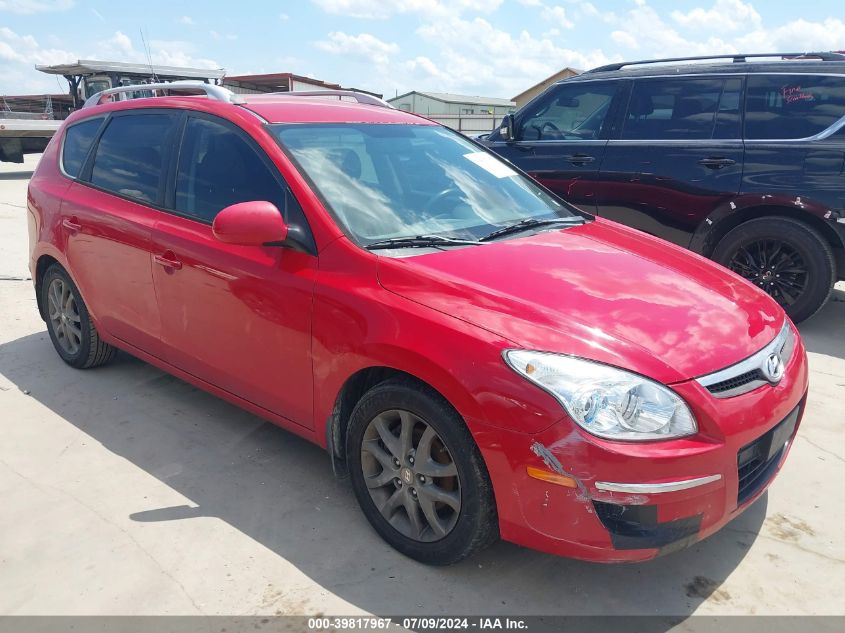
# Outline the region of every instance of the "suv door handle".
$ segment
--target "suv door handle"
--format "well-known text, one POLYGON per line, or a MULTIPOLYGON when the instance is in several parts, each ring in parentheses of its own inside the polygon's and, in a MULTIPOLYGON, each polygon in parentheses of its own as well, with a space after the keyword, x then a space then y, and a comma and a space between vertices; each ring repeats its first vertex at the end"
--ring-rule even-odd
POLYGON ((169 250, 160 255, 154 255, 154 262, 166 268, 178 270, 182 268, 182 262, 178 260, 173 252, 169 250))
POLYGON ((736 161, 731 159, 720 157, 710 157, 699 160, 697 163, 701 165, 711 169, 721 169, 721 168, 734 165, 736 161))
POLYGON ((77 218, 74 216, 70 218, 64 218, 62 221, 62 226, 72 234, 80 231, 82 227, 77 218))
POLYGON ((594 162, 595 161, 595 157, 586 154, 578 153, 579 154, 567 155, 563 158, 574 165, 582 165, 594 162))

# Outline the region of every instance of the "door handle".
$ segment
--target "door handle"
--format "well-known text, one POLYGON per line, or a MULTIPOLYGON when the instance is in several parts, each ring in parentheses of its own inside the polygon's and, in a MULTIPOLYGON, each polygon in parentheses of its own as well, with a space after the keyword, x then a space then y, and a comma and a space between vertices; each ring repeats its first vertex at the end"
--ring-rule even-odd
POLYGON ((711 169, 720 169, 725 167, 734 165, 736 161, 731 159, 720 157, 708 157, 698 161, 698 164, 711 169))
POLYGON ((564 156, 564 159, 574 165, 582 165, 594 162, 595 161, 595 157, 584 154, 579 153, 577 154, 564 156))
POLYGON ((154 262, 166 268, 177 270, 182 269, 182 262, 176 259, 175 254, 171 251, 166 251, 163 254, 154 256, 154 262))
POLYGON ((82 227, 77 218, 74 216, 70 218, 64 218, 62 221, 62 226, 72 234, 80 231, 82 227))

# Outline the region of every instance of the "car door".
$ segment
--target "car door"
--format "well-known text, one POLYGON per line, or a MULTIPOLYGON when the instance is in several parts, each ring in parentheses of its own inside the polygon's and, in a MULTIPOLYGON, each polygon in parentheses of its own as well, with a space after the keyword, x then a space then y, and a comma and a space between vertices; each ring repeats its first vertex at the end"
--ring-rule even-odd
POLYGON ((180 369, 303 426, 312 427, 311 300, 317 261, 315 254, 276 246, 244 246, 220 243, 213 235, 212 222, 218 212, 229 205, 252 200, 269 200, 279 209, 290 226, 298 226, 310 236, 303 212, 266 154, 245 132, 223 119, 191 112, 186 118, 180 149, 172 174, 168 205, 172 212, 162 213, 153 228, 153 277, 160 313, 167 360, 180 369))
POLYGON ((99 326, 117 338, 155 356, 161 355, 161 328, 152 277, 150 245, 151 230, 163 201, 166 168, 176 130, 177 114, 164 110, 134 110, 130 112, 113 113, 105 120, 101 118, 96 123, 85 121, 70 127, 63 151, 63 168, 66 174, 75 178, 64 197, 61 209, 62 229, 66 236, 66 255, 71 272, 99 326), (90 134, 104 127, 93 149, 82 157, 74 139, 76 135, 90 134))
POLYGON ((738 77, 637 78, 633 84, 618 138, 609 140, 600 176, 601 184, 597 198, 597 214, 687 247, 697 226, 717 207, 730 201, 739 191, 742 174, 744 150, 741 138, 741 111, 742 78, 738 77))
POLYGON ((594 211, 597 180, 604 156, 607 139, 618 97, 623 81, 576 81, 557 84, 527 105, 514 118, 514 141, 504 141, 496 134, 491 135, 489 146, 567 201, 589 211, 594 211))

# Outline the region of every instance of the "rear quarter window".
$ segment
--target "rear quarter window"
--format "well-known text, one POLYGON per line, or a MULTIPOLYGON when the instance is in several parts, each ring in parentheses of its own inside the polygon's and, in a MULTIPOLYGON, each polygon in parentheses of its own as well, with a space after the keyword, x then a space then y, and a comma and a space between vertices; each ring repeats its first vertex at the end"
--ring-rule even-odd
POLYGON ((805 75, 752 75, 748 77, 745 123, 745 138, 750 139, 796 139, 809 137, 822 132, 845 115, 845 77, 805 75))
POLYGON ((103 117, 86 120, 68 127, 65 131, 62 152, 62 168, 67 175, 74 178, 78 177, 97 133, 103 121, 103 117))

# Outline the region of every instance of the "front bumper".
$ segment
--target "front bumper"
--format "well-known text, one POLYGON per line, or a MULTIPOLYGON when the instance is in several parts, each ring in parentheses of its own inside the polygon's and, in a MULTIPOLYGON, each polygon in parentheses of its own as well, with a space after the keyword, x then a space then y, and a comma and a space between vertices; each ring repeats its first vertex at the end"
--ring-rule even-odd
POLYGON ((663 442, 635 443, 610 442, 589 435, 566 418, 539 434, 529 435, 487 427, 476 434, 495 488, 502 538, 522 545, 563 556, 603 562, 640 561, 683 548, 718 531, 762 495, 784 462, 803 414, 808 382, 806 353, 799 339, 779 385, 767 385, 733 398, 717 399, 694 380, 671 386, 688 402, 700 425, 696 436, 663 442), (571 485, 557 485, 528 476, 527 467, 546 469, 570 478, 571 485))

